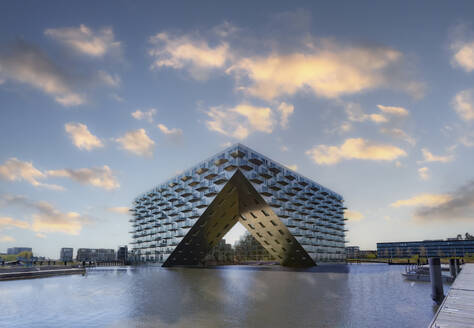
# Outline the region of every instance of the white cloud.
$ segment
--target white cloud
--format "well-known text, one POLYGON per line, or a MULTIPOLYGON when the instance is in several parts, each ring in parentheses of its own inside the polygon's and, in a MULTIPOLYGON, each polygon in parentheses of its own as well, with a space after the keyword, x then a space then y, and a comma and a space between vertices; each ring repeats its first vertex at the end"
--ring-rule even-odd
POLYGON ((128 151, 136 155, 149 157, 153 155, 153 149, 155 142, 149 138, 144 129, 140 129, 136 130, 127 132, 123 137, 121 137, 114 140, 119 143, 123 149, 128 151))
POLYGON ((107 210, 114 213, 123 214, 130 214, 129 209, 128 207, 110 207, 112 208, 108 208, 107 210))
POLYGON ((454 37, 451 43, 451 47, 452 55, 451 64, 455 67, 459 67, 467 72, 472 72, 474 69, 474 39, 471 31, 468 30, 468 25, 460 24, 454 28, 454 37))
POLYGON ((60 232, 72 235, 78 235, 82 229, 83 223, 89 221, 78 213, 72 212, 63 213, 55 208, 50 204, 46 202, 39 202, 35 204, 35 206, 39 212, 32 214, 32 219, 31 230, 32 230, 38 233, 53 232, 60 232))
MULTIPOLYGON (((31 223, 25 221, 19 222, 15 222, 17 228, 28 229, 40 234, 51 232, 59 232, 74 235, 78 235, 81 231, 83 224, 89 223, 89 219, 75 212, 62 212, 54 207, 52 204, 43 201, 37 202, 33 202, 25 197, 6 194, 0 198, 0 206, 19 206, 26 210, 30 210, 33 212, 31 216, 32 220, 31 223)), ((6 223, 11 224, 11 220, 5 220, 6 223)))
POLYGON ((152 108, 147 111, 143 111, 139 109, 138 109, 130 115, 137 120, 146 120, 151 123, 153 122, 153 117, 156 113, 156 109, 152 108))
POLYGON ((51 170, 47 171, 47 176, 58 177, 62 177, 69 178, 75 181, 85 185, 90 185, 108 190, 118 189, 120 185, 117 179, 113 174, 112 170, 106 165, 102 167, 90 168, 85 168, 73 170, 74 169, 51 170))
POLYGON ((433 155, 427 148, 423 148, 422 151, 423 156, 424 160, 422 161, 420 161, 420 163, 425 162, 438 162, 445 163, 450 162, 454 160, 454 156, 452 154, 448 155, 442 156, 433 155))
POLYGON ((409 144, 413 146, 416 144, 416 140, 401 129, 397 128, 381 128, 380 131, 381 133, 389 135, 395 138, 400 139, 405 141, 409 144))
POLYGON ((381 87, 393 87, 404 90, 417 96, 421 96, 423 87, 420 83, 409 81, 400 82, 395 80, 391 74, 385 72, 391 68, 401 63, 404 54, 396 50, 384 47, 352 47, 339 45, 333 42, 321 41, 318 45, 310 44, 309 51, 284 54, 274 52, 267 56, 259 56, 243 58, 235 61, 234 65, 227 70, 228 73, 235 74, 242 81, 241 77, 246 77, 253 83, 249 86, 242 85, 241 89, 254 96, 267 100, 271 100, 283 95, 292 95, 300 91, 310 91, 319 96, 329 98, 337 98, 344 95, 354 94, 381 87))
POLYGON ((178 138, 182 136, 183 132, 181 129, 175 128, 170 129, 163 124, 158 124, 157 126, 160 130, 163 133, 168 136, 178 138))
POLYGON ((155 35, 150 38, 150 42, 154 47, 148 52, 153 59, 152 69, 158 69, 164 67, 170 67, 176 69, 187 69, 194 78, 200 80, 206 79, 210 71, 224 67, 230 56, 229 46, 226 42, 222 42, 214 47, 210 46, 208 42, 203 40, 195 39, 189 36, 172 37, 167 33, 163 32, 155 35))
POLYGON ((421 179, 426 180, 428 180, 430 177, 429 168, 427 167, 423 167, 418 169, 418 173, 421 179))
POLYGON ((12 236, 2 235, 4 236, 0 236, 0 242, 12 242, 16 241, 15 238, 11 237, 12 236))
POLYGON ((322 165, 330 165, 338 163, 343 160, 358 159, 363 160, 386 161, 392 161, 400 157, 407 156, 406 152, 402 149, 392 145, 375 143, 361 138, 351 138, 346 140, 341 146, 336 146, 318 145, 307 151, 306 154, 316 163, 322 165))
POLYGON ((111 87, 119 87, 121 83, 121 79, 119 75, 115 74, 110 74, 102 70, 99 70, 97 74, 98 74, 98 79, 104 83, 105 84, 111 87))
POLYGON ((399 200, 389 205, 392 207, 396 207, 396 208, 404 206, 437 206, 449 202, 453 197, 448 194, 435 194, 421 193, 423 194, 416 195, 408 199, 403 200, 399 200))
POLYGON ((70 122, 70 123, 65 124, 65 129, 68 134, 72 140, 75 146, 80 149, 84 149, 89 151, 95 148, 100 148, 104 146, 101 140, 90 132, 88 128, 85 124, 79 123, 70 122))
POLYGON ((85 102, 85 97, 74 91, 71 85, 72 83, 70 77, 66 74, 49 58, 39 49, 23 42, 17 42, 10 51, 0 54, 0 66, 3 78, 21 83, 27 84, 51 96, 60 104, 67 107, 80 105, 85 102))
POLYGON ((365 216, 361 213, 357 211, 353 210, 346 210, 344 214, 344 217, 348 219, 350 220, 348 221, 359 221, 363 219, 364 217, 365 216))
POLYGON ((452 103, 454 108, 457 113, 463 120, 468 121, 474 120, 474 89, 469 89, 458 92, 455 96, 452 103))
POLYGON ((243 103, 232 108, 226 108, 222 106, 210 107, 206 114, 211 118, 206 123, 209 130, 218 132, 225 135, 240 139, 245 139, 250 134, 257 131, 259 132, 272 133, 275 123, 273 112, 270 107, 259 107, 243 103))
POLYGON ((409 115, 409 111, 406 109, 402 107, 388 106, 381 105, 377 105, 378 108, 383 112, 387 114, 399 116, 407 116, 409 115))
POLYGON ((47 237, 45 234, 41 233, 39 233, 39 232, 35 234, 36 236, 37 237, 43 239, 47 237))
POLYGON ((0 230, 4 229, 13 228, 13 227, 23 229, 28 229, 30 226, 28 222, 20 220, 17 220, 10 217, 0 217, 0 230))
POLYGON ((345 110, 348 116, 349 121, 356 122, 360 122, 371 121, 375 123, 384 123, 388 122, 388 119, 383 115, 375 113, 371 114, 366 114, 360 105, 361 104, 353 103, 348 103, 346 104, 345 105, 345 110))
POLYGON ((98 31, 94 31, 90 28, 82 24, 78 27, 69 27, 53 29, 46 29, 44 34, 64 44, 78 53, 94 57, 102 57, 109 53, 113 53, 120 51, 121 43, 115 40, 114 33, 112 28, 103 28, 98 31))
POLYGON ((281 127, 286 129, 288 127, 288 123, 289 117, 293 114, 294 110, 294 106, 292 104, 288 104, 284 102, 282 102, 277 108, 280 113, 281 117, 280 122, 281 127))
POLYGON ((43 187, 48 189, 57 190, 64 190, 64 188, 60 186, 42 183, 37 180, 39 180, 47 178, 45 174, 33 166, 32 162, 24 162, 15 158, 9 158, 4 164, 0 166, 0 178, 9 181, 27 181, 32 185, 36 187, 43 187))

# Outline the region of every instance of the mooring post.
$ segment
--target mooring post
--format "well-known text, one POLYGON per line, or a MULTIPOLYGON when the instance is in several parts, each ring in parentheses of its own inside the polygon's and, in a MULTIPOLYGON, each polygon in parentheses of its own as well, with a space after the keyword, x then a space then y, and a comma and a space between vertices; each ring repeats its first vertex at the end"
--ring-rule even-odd
POLYGON ((456 270, 457 274, 459 274, 461 270, 461 266, 460 259, 457 259, 455 260, 456 264, 456 270))
POLYGON ((457 272, 456 263, 456 259, 452 258, 450 259, 449 260, 449 266, 450 274, 453 279, 456 278, 457 272))
POLYGON ((438 305, 442 302, 444 298, 444 294, 442 278, 441 274, 441 265, 440 258, 429 258, 429 264, 430 278, 432 290, 432 295, 431 293, 432 298, 438 305))

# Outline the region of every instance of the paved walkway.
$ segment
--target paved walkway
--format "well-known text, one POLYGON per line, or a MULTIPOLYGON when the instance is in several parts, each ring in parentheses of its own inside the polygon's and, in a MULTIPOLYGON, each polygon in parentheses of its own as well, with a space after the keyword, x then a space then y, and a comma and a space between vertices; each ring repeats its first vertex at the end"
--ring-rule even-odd
POLYGON ((474 264, 464 264, 461 272, 452 285, 444 301, 441 305, 432 322, 429 328, 444 328, 448 327, 453 328, 470 328, 474 327, 474 264))

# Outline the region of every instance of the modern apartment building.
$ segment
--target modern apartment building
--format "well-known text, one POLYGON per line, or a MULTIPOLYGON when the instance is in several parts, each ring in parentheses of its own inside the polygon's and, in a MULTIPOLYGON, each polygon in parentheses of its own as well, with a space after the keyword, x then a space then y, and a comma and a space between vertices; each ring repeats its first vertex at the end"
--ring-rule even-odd
POLYGON ((180 265, 196 265, 201 263, 207 254, 237 222, 241 223, 264 248, 282 265, 293 266, 311 266, 320 261, 340 261, 345 259, 344 241, 345 235, 343 198, 338 194, 241 144, 236 144, 136 198, 131 209, 133 216, 131 220, 134 253, 143 261, 161 263, 165 266, 180 265))
POLYGON ((115 251, 112 249, 97 249, 83 248, 79 248, 77 252, 76 259, 76 260, 80 262, 84 261, 103 262, 108 262, 115 261, 116 257, 115 256, 115 251))
POLYGON ((391 242, 377 243, 377 256, 381 258, 404 257, 408 257, 416 255, 431 257, 444 257, 459 256, 474 255, 474 240, 462 239, 450 239, 446 240, 430 240, 406 242, 391 242))
POLYGON ((60 261, 73 261, 73 248, 61 248, 60 255, 60 261))

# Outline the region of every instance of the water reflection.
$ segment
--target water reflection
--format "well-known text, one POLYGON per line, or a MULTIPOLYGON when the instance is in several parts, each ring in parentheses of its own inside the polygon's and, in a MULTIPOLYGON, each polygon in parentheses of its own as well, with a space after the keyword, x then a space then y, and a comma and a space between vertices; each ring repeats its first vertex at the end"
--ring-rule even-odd
POLYGON ((92 272, 83 277, 75 276, 4 282, 0 283, 0 295, 2 299, 0 310, 0 326, 11 327, 239 327, 411 327, 427 326, 433 315, 429 284, 405 282, 399 274, 404 268, 380 264, 360 265, 325 265, 307 270, 291 270, 283 268, 249 267, 231 267, 208 269, 168 268, 145 267, 134 270, 107 272, 92 272))

